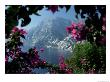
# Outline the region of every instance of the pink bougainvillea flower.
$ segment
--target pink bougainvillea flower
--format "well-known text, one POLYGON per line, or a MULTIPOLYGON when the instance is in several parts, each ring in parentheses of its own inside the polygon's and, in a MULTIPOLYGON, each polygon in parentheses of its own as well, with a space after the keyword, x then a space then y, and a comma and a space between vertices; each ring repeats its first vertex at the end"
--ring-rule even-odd
POLYGON ((66 27, 66 31, 69 33, 71 33, 72 29, 72 28, 73 27, 70 26, 66 27))
POLYGON ((62 57, 61 55, 59 58, 59 66, 61 70, 65 69, 67 66, 67 64, 65 64, 64 59, 63 55, 62 57))
POLYGON ((18 32, 20 30, 15 26, 12 30, 13 33, 18 32))
POLYGON ((46 60, 41 61, 44 63, 42 64, 46 64, 46 60))
POLYGON ((63 63, 60 63, 59 66, 61 70, 62 68, 62 70, 66 68, 67 64, 63 63))
POLYGON ((40 51, 43 52, 44 50, 44 48, 41 48, 40 51))
POLYGON ((76 29, 74 28, 78 25, 76 23, 72 22, 71 26, 66 27, 66 31, 69 33, 71 33, 73 29, 76 29))
POLYGON ((75 38, 79 35, 77 35, 77 30, 75 29, 73 29, 71 34, 74 39, 77 39, 75 38))
POLYGON ((23 35, 27 34, 26 30, 25 32, 24 29, 19 29, 19 28, 15 26, 12 30, 13 33, 18 32, 20 32, 21 35, 23 35))
POLYGON ((84 24, 81 20, 77 25, 78 29, 82 30, 82 29, 84 25, 84 24))
POLYGON ((71 25, 73 29, 77 26, 77 24, 73 22, 72 23, 71 25))
POLYGON ((25 32, 24 29, 20 29, 20 34, 23 35, 27 34, 26 30, 25 32))
POLYGON ((72 31, 72 34, 76 34, 77 32, 76 28, 75 30, 74 28, 72 31))
POLYGON ((54 14, 57 10, 58 12, 58 5, 53 5, 49 7, 49 11, 50 9, 54 14))
POLYGON ((75 39, 77 39, 78 35, 76 34, 72 34, 72 38, 75 39))
POLYGON ((36 53, 37 50, 35 46, 33 49, 33 51, 35 51, 36 53))
POLYGON ((38 55, 38 49, 37 51, 36 47, 33 48, 34 54, 36 55, 36 59, 38 55))
POLYGON ((68 33, 71 33, 72 38, 76 40, 76 41, 80 41, 82 37, 82 35, 85 35, 80 32, 83 30, 84 24, 81 20, 80 22, 76 24, 77 23, 72 22, 72 25, 67 27, 66 30, 68 33))
POLYGON ((64 57, 65 56, 61 55, 59 57, 59 63, 64 63, 64 57))

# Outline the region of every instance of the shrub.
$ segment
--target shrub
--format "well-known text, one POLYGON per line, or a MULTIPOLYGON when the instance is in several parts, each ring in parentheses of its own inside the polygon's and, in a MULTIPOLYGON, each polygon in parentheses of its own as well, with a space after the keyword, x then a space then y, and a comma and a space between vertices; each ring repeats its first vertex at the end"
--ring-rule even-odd
POLYGON ((69 66, 70 67, 75 70, 73 71, 76 73, 85 73, 83 72, 88 73, 105 73, 106 69, 106 50, 104 46, 101 46, 99 47, 94 44, 89 43, 91 42, 83 41, 85 42, 78 43, 76 44, 73 50, 73 52, 70 56, 70 57, 66 59, 66 62, 69 66))

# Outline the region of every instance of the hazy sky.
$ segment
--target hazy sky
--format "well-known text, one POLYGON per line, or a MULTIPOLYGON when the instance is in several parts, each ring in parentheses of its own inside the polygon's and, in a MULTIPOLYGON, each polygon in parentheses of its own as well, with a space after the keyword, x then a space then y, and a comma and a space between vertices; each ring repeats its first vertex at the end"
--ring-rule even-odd
MULTIPOLYGON (((50 11, 45 8, 43 10, 39 11, 39 13, 41 16, 31 15, 30 17, 31 17, 31 22, 27 26, 25 26, 26 28, 34 27, 37 26, 42 20, 46 18, 53 18, 53 17, 63 17, 63 18, 69 19, 75 22, 78 20, 75 18, 75 11, 74 11, 74 6, 71 6, 71 7, 67 13, 65 8, 61 9, 60 8, 58 10, 60 11, 56 12, 54 14, 50 11)), ((20 26, 20 23, 19 24, 18 26, 20 26)), ((19 21, 20 22, 20 21, 19 21)))

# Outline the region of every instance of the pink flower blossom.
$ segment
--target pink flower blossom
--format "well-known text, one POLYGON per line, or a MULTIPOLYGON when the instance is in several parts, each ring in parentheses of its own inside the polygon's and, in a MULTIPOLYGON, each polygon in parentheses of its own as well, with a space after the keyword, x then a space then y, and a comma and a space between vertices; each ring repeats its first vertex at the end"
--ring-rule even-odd
POLYGON ((65 69, 67 66, 67 64, 65 64, 64 59, 64 57, 62 56, 60 56, 59 61, 59 66, 61 70, 65 69))
POLYGON ((27 34, 26 30, 25 32, 24 29, 20 29, 15 26, 12 30, 13 33, 18 32, 20 32, 21 35, 23 35, 27 34))
POLYGON ((64 63, 64 56, 62 55, 60 56, 59 57, 59 63, 64 63))
POLYGON ((33 49, 34 52, 38 52, 35 46, 33 49))
POLYGON ((35 46, 33 49, 33 50, 36 57, 37 60, 39 58, 37 49, 36 48, 35 46))
POLYGON ((26 30, 25 32, 24 29, 20 29, 20 34, 23 35, 27 34, 26 30))
POLYGON ((18 32, 20 30, 15 26, 12 30, 13 33, 18 32))
POLYGON ((75 39, 77 39, 78 35, 76 34, 72 34, 72 38, 75 39))
POLYGON ((77 32, 76 28, 75 30, 74 28, 72 31, 72 34, 76 34, 77 32))
POLYGON ((46 60, 41 61, 44 63, 42 64, 46 64, 46 60))
POLYGON ((76 23, 72 22, 71 26, 66 27, 66 31, 69 33, 70 33, 74 30, 77 25, 76 23))
POLYGON ((71 26, 66 27, 66 31, 69 33, 71 33, 73 29, 76 29, 74 28, 78 25, 76 23, 72 22, 71 26))
POLYGON ((61 70, 62 68, 62 70, 66 68, 67 64, 63 63, 60 63, 59 66, 61 70))
POLYGON ((71 26, 66 27, 66 31, 69 33, 71 33, 73 39, 77 40, 75 41, 80 41, 81 39, 82 37, 83 39, 84 31, 82 35, 82 31, 84 26, 84 24, 81 20, 79 23, 76 23, 72 22, 71 26))
POLYGON ((72 28, 73 27, 70 26, 66 27, 66 31, 69 33, 71 33, 72 29, 72 28))
POLYGON ((57 10, 58 12, 58 5, 53 5, 49 7, 49 11, 50 9, 54 14, 57 10))
POLYGON ((72 33, 72 37, 75 39, 78 37, 77 32, 77 30, 75 29, 73 29, 71 35, 72 33))
POLYGON ((78 29, 82 30, 82 29, 84 25, 84 24, 81 20, 77 25, 78 29))
POLYGON ((71 25, 73 29, 77 26, 77 24, 73 22, 72 23, 71 25))

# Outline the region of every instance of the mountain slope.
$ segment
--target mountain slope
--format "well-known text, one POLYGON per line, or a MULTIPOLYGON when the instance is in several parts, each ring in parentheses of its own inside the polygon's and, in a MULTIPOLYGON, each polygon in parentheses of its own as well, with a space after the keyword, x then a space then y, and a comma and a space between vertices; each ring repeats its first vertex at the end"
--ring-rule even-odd
POLYGON ((24 40, 24 44, 23 49, 25 51, 32 47, 36 47, 38 49, 43 48, 45 49, 43 53, 40 53, 41 58, 45 58, 48 62, 55 64, 59 63, 58 62, 58 59, 59 55, 63 54, 66 58, 68 55, 69 53, 70 55, 71 48, 67 48, 66 46, 70 44, 66 39, 68 38, 66 30, 65 29, 67 25, 68 27, 71 23, 71 21, 63 18, 57 17, 56 18, 52 18, 46 19, 46 21, 44 20, 37 26, 33 28, 30 29, 27 36, 26 35, 26 40, 24 40))

